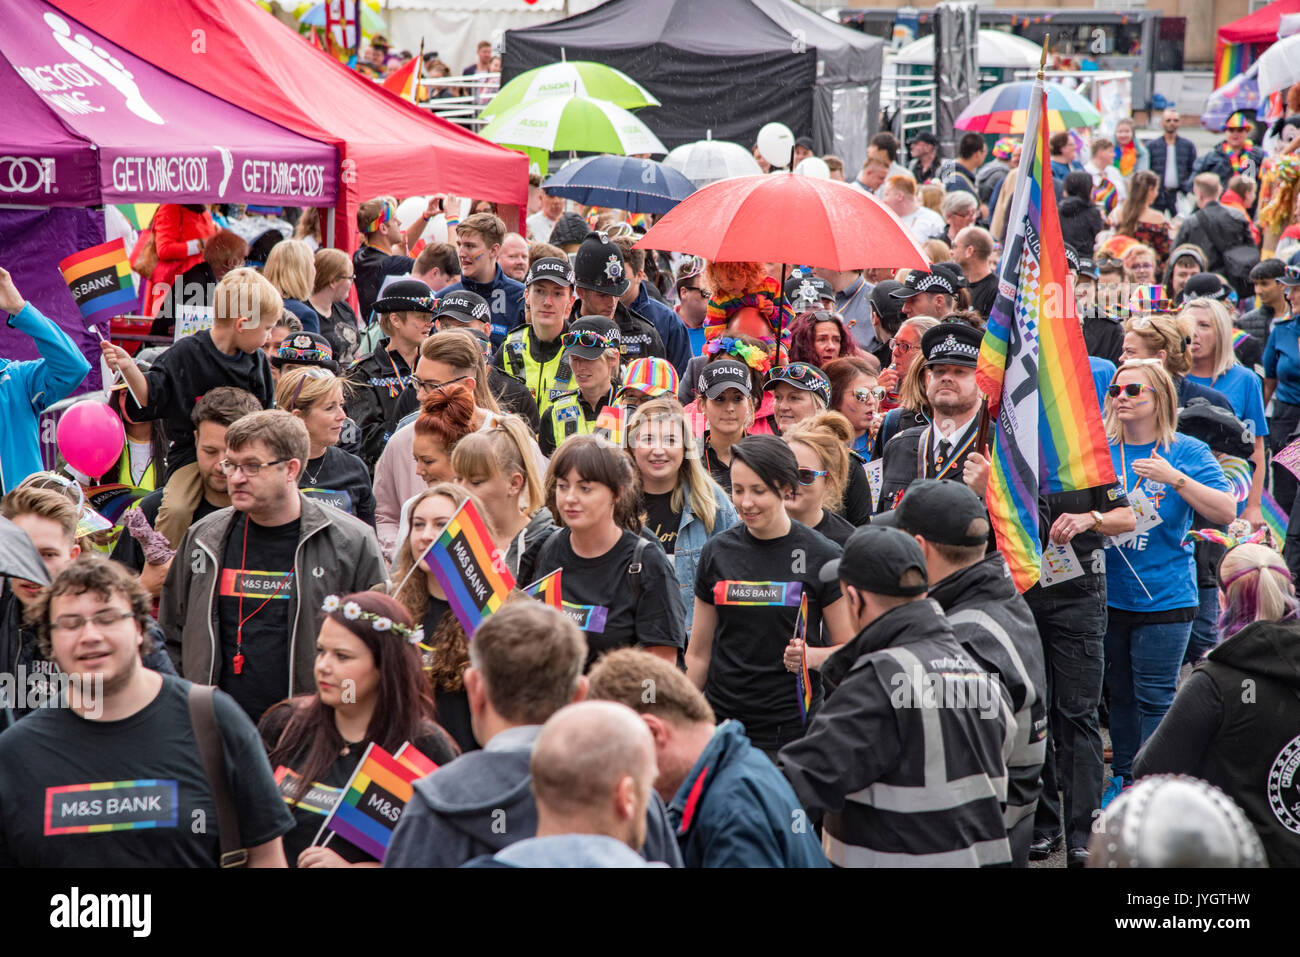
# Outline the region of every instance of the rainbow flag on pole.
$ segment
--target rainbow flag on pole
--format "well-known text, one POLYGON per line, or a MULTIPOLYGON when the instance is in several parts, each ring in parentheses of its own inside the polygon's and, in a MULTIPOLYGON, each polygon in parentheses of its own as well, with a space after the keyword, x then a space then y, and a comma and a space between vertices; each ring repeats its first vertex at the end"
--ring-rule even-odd
POLYGON ((1288 521, 1288 516, 1268 490, 1262 490, 1261 509, 1266 524, 1273 536, 1274 547, 1280 551, 1285 544, 1288 521))
POLYGON ((806 628, 807 624, 807 594, 805 591, 801 597, 799 612, 796 621, 793 637, 805 642, 802 646, 800 664, 797 674, 797 691, 801 722, 806 725, 812 702, 812 693, 810 677, 807 662, 806 628))
POLYGON ((1039 494, 1113 485, 1115 476, 1074 301, 1051 178, 1048 124, 1044 122, 1046 98, 1041 73, 1036 80, 1026 122, 1025 149, 1015 185, 1005 246, 999 266, 998 295, 982 342, 976 377, 987 399, 991 425, 991 470, 986 499, 997 540, 1019 591, 1024 592, 1040 579, 1041 553, 1038 524, 1039 494))
POLYGON ((405 804, 413 793, 412 782, 423 775, 397 760, 382 748, 372 742, 367 748, 346 787, 342 796, 318 832, 314 844, 329 830, 381 862, 405 804))
POLYGON ((467 635, 471 637, 479 624, 503 604, 515 581, 471 499, 467 499, 444 528, 442 534, 423 555, 422 561, 442 587, 449 603, 467 635))
POLYGON ((417 773, 417 777, 424 777, 438 769, 439 765, 413 746, 411 742, 407 741, 392 755, 396 762, 417 773))
POLYGON ((122 238, 118 238, 66 257, 59 262, 59 267, 83 317, 88 324, 107 318, 128 313, 138 304, 139 297, 134 284, 130 265, 122 238))
POLYGON ((546 604, 550 605, 558 610, 562 610, 563 606, 561 587, 562 568, 556 570, 522 589, 529 595, 546 604))

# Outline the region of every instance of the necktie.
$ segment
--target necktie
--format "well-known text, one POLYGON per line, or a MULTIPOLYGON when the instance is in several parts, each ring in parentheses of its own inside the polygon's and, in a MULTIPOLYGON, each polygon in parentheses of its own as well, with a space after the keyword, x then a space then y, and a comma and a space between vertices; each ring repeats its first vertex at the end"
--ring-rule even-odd
POLYGON ((936 468, 942 469, 946 463, 953 447, 950 442, 946 440, 940 440, 937 445, 936 454, 936 468))

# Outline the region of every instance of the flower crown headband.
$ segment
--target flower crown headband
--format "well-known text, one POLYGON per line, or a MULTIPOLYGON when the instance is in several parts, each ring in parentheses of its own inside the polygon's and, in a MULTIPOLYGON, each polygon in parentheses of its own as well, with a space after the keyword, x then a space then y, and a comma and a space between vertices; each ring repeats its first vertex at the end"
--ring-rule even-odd
POLYGON ((373 630, 381 633, 392 631, 413 645, 419 645, 424 637, 422 627, 413 628, 400 624, 385 616, 366 611, 355 601, 343 602, 339 596, 330 594, 324 599, 321 610, 328 614, 336 613, 341 607, 343 617, 350 621, 364 620, 370 622, 373 630))
POLYGON ((741 360, 752 369, 762 374, 766 374, 771 366, 772 359, 764 350, 736 338, 725 336, 714 339, 706 344, 705 351, 707 355, 714 355, 720 352, 724 352, 741 360))

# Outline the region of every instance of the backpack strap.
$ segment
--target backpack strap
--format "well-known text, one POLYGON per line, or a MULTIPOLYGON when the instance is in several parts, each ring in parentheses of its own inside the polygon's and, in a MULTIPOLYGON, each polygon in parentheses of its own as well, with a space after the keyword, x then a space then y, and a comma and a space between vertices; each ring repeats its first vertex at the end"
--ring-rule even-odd
POLYGON ((247 867, 248 853, 242 846, 237 812, 224 771, 223 748, 215 713, 214 687, 195 683, 190 686, 188 696, 190 718, 202 762, 216 809, 220 852, 220 868, 247 867))
POLYGON ((634 604, 638 603, 641 590, 642 557, 645 549, 649 543, 647 539, 642 536, 638 535, 632 559, 627 570, 631 579, 634 604))

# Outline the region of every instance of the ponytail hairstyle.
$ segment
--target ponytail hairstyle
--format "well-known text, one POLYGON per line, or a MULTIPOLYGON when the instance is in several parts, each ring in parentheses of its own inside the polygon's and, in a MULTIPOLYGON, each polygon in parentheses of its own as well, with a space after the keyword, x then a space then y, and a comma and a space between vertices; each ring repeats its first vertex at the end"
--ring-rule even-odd
POLYGON ((852 465, 848 449, 855 436, 849 422, 841 413, 834 411, 823 411, 794 425, 782 435, 787 444, 798 442, 811 450, 817 455, 823 469, 827 470, 825 494, 822 505, 825 510, 837 511, 842 503, 844 492, 848 485, 849 469, 852 465))
POLYGON ((1255 621, 1278 621, 1295 618, 1299 606, 1286 563, 1276 551, 1262 544, 1246 543, 1229 549, 1220 563, 1218 577, 1223 603, 1220 624, 1223 636, 1229 637, 1255 621))
MULTIPOLYGON (((718 489, 704 463, 699 441, 686 421, 682 406, 673 398, 665 396, 644 403, 633 412, 627 428, 628 455, 636 465, 630 449, 641 427, 652 423, 673 424, 679 429, 683 448, 683 458, 671 497, 671 507, 676 512, 681 512, 688 496, 692 514, 702 521, 709 534, 713 533, 717 512, 715 493, 718 489)), ((644 525, 644 512, 640 517, 644 525)))
POLYGON ((413 425, 416 436, 435 438, 449 456, 460 441, 474 430, 474 420, 476 409, 474 394, 462 384, 458 383, 447 387, 435 389, 432 395, 425 399, 421 412, 413 425))
POLYGON ((472 432, 457 443, 451 457, 452 468, 460 478, 502 478, 507 480, 515 473, 524 478, 523 491, 528 495, 527 514, 532 515, 546 503, 543 488, 544 476, 539 475, 529 451, 532 440, 531 432, 525 422, 517 415, 505 414, 495 417, 496 424, 488 430, 472 432))

